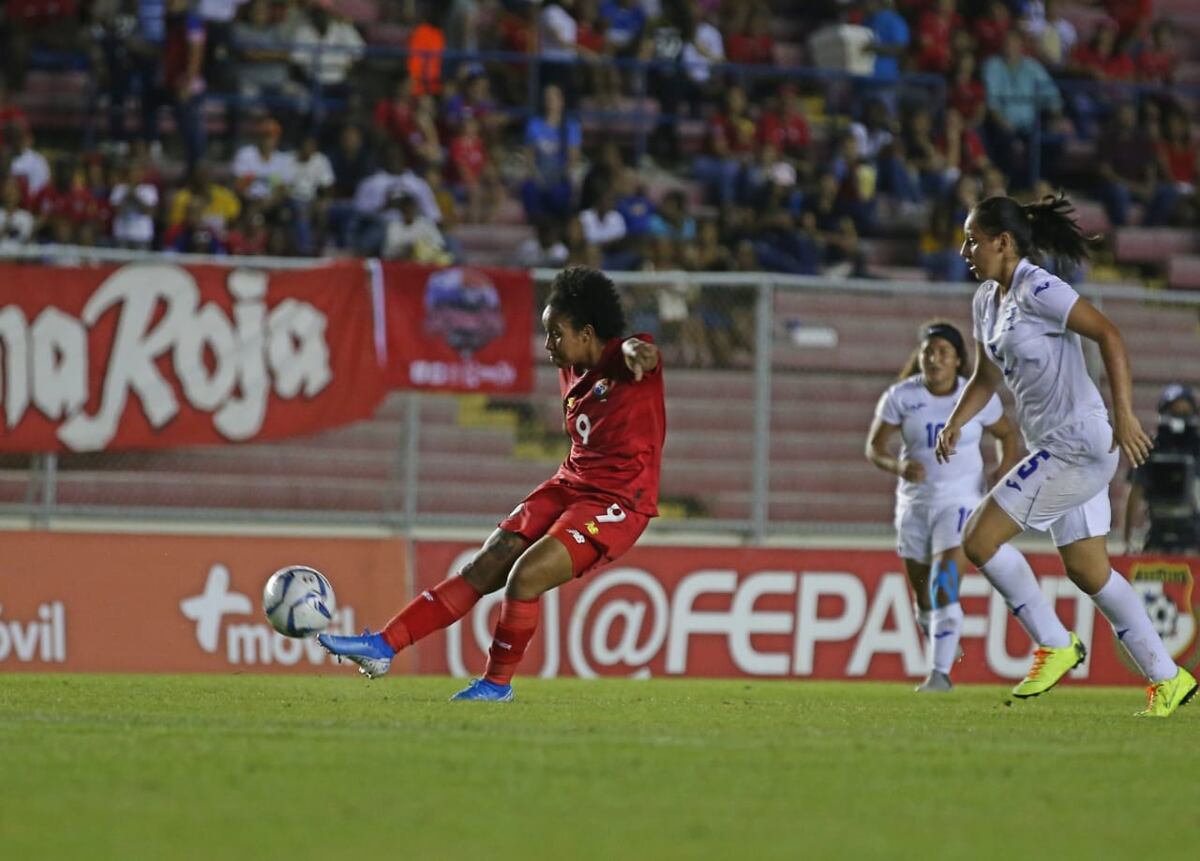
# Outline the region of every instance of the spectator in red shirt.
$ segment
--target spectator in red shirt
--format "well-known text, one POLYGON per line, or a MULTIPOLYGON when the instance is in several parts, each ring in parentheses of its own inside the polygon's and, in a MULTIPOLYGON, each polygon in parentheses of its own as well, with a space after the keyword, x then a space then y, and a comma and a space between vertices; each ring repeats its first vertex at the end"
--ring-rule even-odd
POLYGON ((268 253, 271 232, 268 227, 267 218, 261 207, 255 204, 246 206, 232 230, 228 232, 226 239, 226 248, 229 253, 235 255, 260 255, 268 253))
POLYGON ((770 65, 773 61, 775 39, 770 32, 770 20, 766 9, 760 6, 751 6, 747 4, 738 8, 736 13, 734 32, 727 37, 725 48, 727 61, 737 64, 749 64, 770 65))
POLYGON ((989 6, 987 15, 981 17, 976 20, 973 29, 978 47, 978 58, 983 59, 1002 52, 1006 35, 1012 27, 1011 11, 1003 0, 993 0, 989 6))
POLYGON ((69 244, 79 242, 84 232, 94 236, 97 227, 102 226, 107 216, 106 206, 94 196, 88 185, 86 168, 74 159, 63 159, 55 165, 55 180, 44 188, 34 199, 31 207, 41 226, 48 230, 51 240, 58 243, 69 244))
POLYGON ((409 135, 412 131, 415 109, 412 82, 408 75, 403 75, 394 82, 391 95, 378 100, 374 108, 372 120, 373 127, 390 143, 407 145, 409 135))
MULTIPOLYGON (((1116 26, 1106 21, 1099 24, 1089 40, 1076 46, 1072 54, 1068 70, 1074 76, 1095 82, 1132 80, 1134 73, 1133 60, 1127 53, 1119 49, 1116 26)), ((1120 93, 1106 93, 1103 87, 1076 87, 1069 91, 1066 99, 1072 120, 1080 137, 1087 140, 1095 136, 1097 121, 1105 115, 1110 99, 1120 99, 1120 93)))
MULTIPOLYGON (((0 76, 0 146, 5 143, 3 130, 11 125, 24 127, 28 125, 28 120, 23 110, 17 105, 10 101, 10 94, 6 80, 0 76)), ((16 141, 9 141, 10 145, 16 141)))
POLYGON ((1108 14, 1116 24, 1121 37, 1127 36, 1135 32, 1141 22, 1153 20, 1154 14, 1154 5, 1153 0, 1104 0, 1103 4, 1108 14))
POLYGON ((1200 169, 1197 161, 1200 156, 1200 149, 1187 115, 1183 109, 1176 107, 1168 111, 1165 120, 1165 134, 1159 145, 1159 154, 1165 166, 1165 172, 1177 185, 1195 187, 1200 169))
POLYGON ((432 95, 426 94, 418 97, 410 128, 405 143, 411 161, 420 168, 442 165, 445 159, 437 126, 437 103, 432 95))
POLYGON ((1200 177, 1200 149, 1186 113, 1179 107, 1169 110, 1165 119, 1165 132, 1163 140, 1158 143, 1158 153, 1165 173, 1174 184, 1175 191, 1179 194, 1179 204, 1176 213, 1176 220, 1188 225, 1196 225, 1200 218, 1200 198, 1197 194, 1197 182, 1200 177))
POLYGON ((604 110, 618 110, 621 91, 621 72, 612 61, 614 52, 606 37, 606 23, 600 14, 596 0, 577 0, 575 16, 577 20, 576 45, 588 53, 583 54, 589 61, 586 71, 591 92, 596 96, 598 106, 604 110))
POLYGON ((1100 22, 1088 41, 1077 46, 1072 53, 1071 70, 1076 76, 1098 81, 1124 81, 1133 80, 1135 69, 1132 57, 1120 47, 1116 27, 1109 22, 1100 22))
POLYGON ((983 83, 976 77, 976 60, 972 53, 959 53, 954 61, 947 96, 947 106, 958 112, 968 127, 977 128, 984 120, 986 113, 986 93, 983 83))
POLYGON ((1151 226, 1169 223, 1180 195, 1163 174, 1154 142, 1141 126, 1135 107, 1131 102, 1123 102, 1118 107, 1104 134, 1098 173, 1100 196, 1105 204, 1110 220, 1115 227, 1129 224, 1131 202, 1137 201, 1146 205, 1141 224, 1151 226))
POLYGON ((696 177, 705 183, 716 202, 723 205, 733 201, 736 188, 736 183, 744 165, 753 157, 756 147, 757 127, 749 113, 745 92, 741 87, 733 86, 727 90, 723 112, 714 115, 711 120, 707 154, 696 158, 693 166, 696 177))
POLYGON ((1139 81, 1158 84, 1172 84, 1174 80, 1178 56, 1173 43, 1172 26, 1169 21, 1162 20, 1155 23, 1150 31, 1150 37, 1143 45, 1137 57, 1136 64, 1137 77, 1139 81))
POLYGON ((760 142, 772 144, 784 155, 790 158, 804 159, 811 144, 811 131, 803 110, 799 96, 794 86, 785 85, 779 89, 778 110, 769 111, 763 115, 759 122, 758 133, 760 142))
POLYGON ((956 10, 956 0, 938 0, 936 7, 924 12, 917 29, 917 45, 916 66, 919 71, 944 75, 950 73, 952 60, 951 48, 953 34, 963 27, 963 20, 956 10))
POLYGON ((983 141, 977 129, 967 124, 958 111, 951 108, 946 111, 943 129, 934 139, 934 146, 942 156, 947 176, 953 175, 956 182, 959 175, 977 173, 987 167, 989 162, 983 141))
POLYGON ((479 120, 469 115, 463 119, 461 131, 450 143, 450 163, 453 179, 466 197, 466 220, 471 223, 482 223, 487 221, 494 203, 494 192, 489 201, 485 195, 486 186, 494 184, 486 182, 485 172, 494 175, 494 171, 489 170, 489 158, 484 142, 481 137, 479 120))

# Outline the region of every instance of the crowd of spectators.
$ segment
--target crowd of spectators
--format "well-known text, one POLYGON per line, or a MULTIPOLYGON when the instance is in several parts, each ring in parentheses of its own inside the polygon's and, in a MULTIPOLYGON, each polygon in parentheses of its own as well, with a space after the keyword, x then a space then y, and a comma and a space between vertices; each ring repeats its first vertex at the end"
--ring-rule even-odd
MULTIPOLYGON (((1147 0, 1093 0, 1092 30, 1079 33, 1055 0, 829 0, 798 3, 718 0, 11 0, 4 7, 0 93, 0 245, 52 242, 229 254, 357 254, 443 263, 464 258, 455 229, 461 223, 486 224, 518 210, 535 230, 512 260, 525 266, 585 262, 616 269, 770 270, 793 273, 868 274, 862 238, 898 231, 918 242, 930 277, 964 277, 957 251, 964 212, 984 195, 1006 191, 1034 194, 1063 185, 1101 201, 1112 223, 1196 225, 1197 140, 1191 103, 1172 85, 1180 65, 1178 36, 1147 0), (73 125, 40 124, 21 107, 32 69, 82 69, 94 83, 87 108, 73 125), (772 21, 790 16, 795 60, 782 64, 772 21), (799 62, 855 70, 856 78, 824 78, 782 67, 799 62), (369 6, 369 29, 351 19, 369 6)), ((664 289, 658 310, 664 321, 687 321, 686 296, 664 289)), ((735 331, 739 320, 707 320, 712 331, 735 331)))

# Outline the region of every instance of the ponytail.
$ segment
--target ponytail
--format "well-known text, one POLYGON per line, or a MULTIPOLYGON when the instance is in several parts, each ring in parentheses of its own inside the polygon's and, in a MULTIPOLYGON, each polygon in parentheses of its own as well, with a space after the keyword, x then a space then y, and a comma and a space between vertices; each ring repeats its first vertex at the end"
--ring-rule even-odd
POLYGON ((1012 236, 1020 256, 1033 258, 1043 252, 1055 257, 1068 259, 1077 264, 1089 256, 1089 245, 1097 241, 1100 237, 1084 235, 1074 217, 1074 206, 1060 193, 1056 195, 1048 195, 1040 201, 1022 205, 1011 198, 1000 196, 991 197, 979 203, 974 210, 975 224, 984 234, 995 237, 1006 231, 1012 236))

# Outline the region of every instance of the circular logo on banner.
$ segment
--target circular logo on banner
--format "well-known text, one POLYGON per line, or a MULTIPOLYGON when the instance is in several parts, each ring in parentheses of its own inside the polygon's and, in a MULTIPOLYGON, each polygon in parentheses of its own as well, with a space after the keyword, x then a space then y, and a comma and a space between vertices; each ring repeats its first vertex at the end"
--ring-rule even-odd
POLYGON ((425 331, 443 338, 450 347, 464 357, 475 354, 505 332, 505 319, 499 292, 492 281, 485 273, 469 268, 452 268, 433 272, 425 285, 425 331))

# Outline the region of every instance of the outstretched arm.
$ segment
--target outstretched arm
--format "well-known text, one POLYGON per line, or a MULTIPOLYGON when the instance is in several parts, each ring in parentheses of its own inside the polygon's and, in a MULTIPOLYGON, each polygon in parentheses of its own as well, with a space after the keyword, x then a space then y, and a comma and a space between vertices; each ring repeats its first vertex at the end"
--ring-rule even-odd
POLYGON ((633 372, 635 381, 641 381, 644 375, 652 372, 658 367, 660 356, 659 350, 655 344, 632 337, 625 340, 622 345, 622 351, 626 365, 633 372))
POLYGON ((997 389, 1001 378, 999 370, 987 357, 981 344, 977 343, 974 371, 958 400, 944 427, 937 437, 935 455, 938 461, 944 463, 955 453, 962 427, 984 408, 997 389))
POLYGON ((1113 451, 1119 446, 1133 465, 1140 466, 1146 461, 1153 444, 1136 417, 1132 405, 1132 383, 1128 352, 1118 328, 1101 312, 1082 297, 1075 302, 1066 320, 1066 328, 1096 342, 1099 347, 1111 389, 1113 412, 1113 451))

